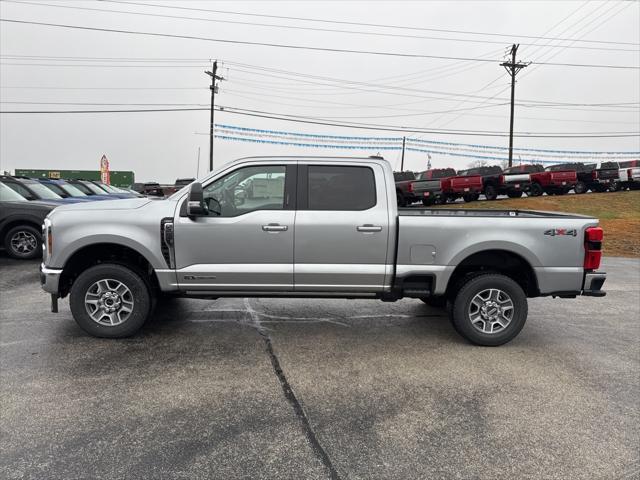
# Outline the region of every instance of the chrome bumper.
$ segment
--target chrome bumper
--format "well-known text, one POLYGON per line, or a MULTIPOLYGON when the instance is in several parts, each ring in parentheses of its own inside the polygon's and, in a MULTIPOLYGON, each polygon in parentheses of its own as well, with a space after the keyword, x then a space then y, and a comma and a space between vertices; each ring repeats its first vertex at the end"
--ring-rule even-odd
POLYGON ((606 295, 606 292, 601 289, 606 279, 606 272, 591 272, 585 274, 584 282, 583 286, 582 295, 589 296, 594 296, 601 297, 606 295))
POLYGON ((59 283, 60 277, 63 271, 62 269, 54 269, 46 267, 44 264, 40 264, 40 282, 43 290, 49 293, 57 296, 59 293, 59 283))

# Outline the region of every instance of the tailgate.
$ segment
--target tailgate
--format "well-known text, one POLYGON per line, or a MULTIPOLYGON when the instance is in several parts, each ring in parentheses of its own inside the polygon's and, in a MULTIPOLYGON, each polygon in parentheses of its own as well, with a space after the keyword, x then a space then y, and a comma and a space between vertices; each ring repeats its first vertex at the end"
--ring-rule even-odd
POLYGON ((477 192, 482 190, 483 184, 482 177, 479 175, 475 175, 471 176, 462 176, 454 177, 450 179, 451 186, 451 190, 455 192, 477 192))
POLYGON ((577 173, 574 171, 552 171, 550 177, 551 183, 558 184, 566 185, 575 183, 577 180, 577 173))
POLYGON ((414 182, 414 193, 420 194, 426 192, 438 192, 442 190, 441 181, 439 180, 428 180, 422 181, 414 182))

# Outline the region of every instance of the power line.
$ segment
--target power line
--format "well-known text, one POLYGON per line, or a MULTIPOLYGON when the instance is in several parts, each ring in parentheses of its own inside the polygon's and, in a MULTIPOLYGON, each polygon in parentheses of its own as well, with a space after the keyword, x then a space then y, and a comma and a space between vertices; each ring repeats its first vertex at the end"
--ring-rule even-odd
MULTIPOLYGON (((270 24, 242 21, 227 20, 197 17, 190 17, 155 13, 126 11, 109 9, 40 3, 24 1, 8 0, 3 1, 17 4, 89 11, 141 16, 210 22, 240 25, 244 25, 265 27, 283 29, 288 29, 334 33, 342 33, 360 35, 402 38, 421 39, 441 41, 450 41, 468 43, 476 43, 503 44, 504 42, 497 40, 469 39, 425 36, 388 33, 382 32, 371 32, 325 28, 321 28, 306 26, 286 25, 270 24)), ((576 46, 567 46, 559 45, 556 47, 592 50, 621 51, 638 52, 638 49, 602 47, 576 46)))
MULTIPOLYGON (((259 42, 239 40, 220 39, 190 35, 164 33, 93 27, 65 24, 50 23, 1 18, 0 21, 17 24, 33 25, 89 31, 105 32, 167 38, 194 40, 233 44, 302 50, 335 53, 362 54, 367 55, 389 56, 407 58, 422 58, 452 60, 460 60, 482 62, 493 62, 489 59, 465 57, 444 56, 408 53, 359 50, 313 46, 307 46, 266 42, 259 42)), ((539 62, 538 65, 592 68, 626 69, 639 70, 640 66, 622 65, 591 64, 539 62)))
MULTIPOLYGON (((292 115, 229 107, 219 107, 215 110, 231 114, 273 119, 297 123, 324 125, 357 129, 419 133, 427 133, 437 135, 479 136, 494 137, 507 137, 501 132, 453 130, 428 130, 404 126, 338 122, 310 117, 292 115)), ((64 110, 0 111, 0 114, 86 114, 109 113, 131 113, 209 111, 209 107, 199 108, 175 108, 153 109, 122 109, 100 110, 64 110)), ((603 132, 575 133, 555 133, 551 134, 525 133, 514 134, 515 137, 532 138, 615 138, 640 136, 640 132, 603 132)))
MULTIPOLYGON (((446 33, 453 33, 473 35, 492 36, 502 37, 511 39, 516 38, 539 39, 562 41, 571 41, 575 39, 567 38, 536 36, 516 34, 507 34, 447 29, 442 29, 423 27, 415 27, 399 25, 356 22, 288 16, 252 13, 209 9, 177 6, 173 5, 162 5, 138 2, 124 1, 102 0, 110 3, 136 5, 140 6, 206 12, 255 17, 272 18, 313 22, 359 26, 377 27, 398 29, 420 31, 430 31, 446 33)), ((626 42, 595 40, 579 40, 582 42, 588 43, 605 44, 628 45, 638 46, 638 44, 631 42, 626 42)))

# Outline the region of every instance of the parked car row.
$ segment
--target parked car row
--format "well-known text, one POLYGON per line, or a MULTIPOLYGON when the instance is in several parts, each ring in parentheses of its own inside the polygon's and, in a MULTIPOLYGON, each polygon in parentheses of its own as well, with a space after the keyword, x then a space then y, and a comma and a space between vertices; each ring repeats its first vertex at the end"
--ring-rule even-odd
POLYGON ((460 197, 466 202, 478 200, 482 193, 487 200, 494 200, 500 195, 505 195, 511 198, 518 198, 525 194, 529 196, 539 196, 545 193, 549 195, 563 195, 571 191, 577 194, 583 194, 589 191, 596 192, 614 191, 640 188, 640 159, 622 162, 603 162, 591 164, 575 163, 558 164, 547 167, 535 164, 514 166, 504 169, 498 166, 486 166, 457 171, 451 168, 429 170, 416 174, 412 172, 398 172, 394 173, 398 205, 403 206, 420 201, 426 206, 454 201, 460 197))
POLYGON ((168 196, 195 181, 195 178, 178 178, 173 185, 163 185, 157 182, 149 182, 135 183, 130 187, 135 191, 146 196, 155 197, 163 197, 168 196))
POLYGON ((65 204, 142 197, 139 194, 95 181, 83 180, 67 180, 1 175, 0 180, 0 241, 8 255, 14 258, 25 259, 35 258, 41 255, 42 247, 41 226, 45 216, 55 207, 65 204))

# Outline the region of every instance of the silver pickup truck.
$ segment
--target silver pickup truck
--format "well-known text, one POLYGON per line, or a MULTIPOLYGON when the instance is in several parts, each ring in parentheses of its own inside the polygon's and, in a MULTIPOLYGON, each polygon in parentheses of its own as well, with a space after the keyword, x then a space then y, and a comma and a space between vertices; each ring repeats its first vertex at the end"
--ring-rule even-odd
POLYGON ((133 335, 151 315, 157 296, 184 296, 215 299, 221 297, 292 297, 363 298, 393 301, 406 297, 419 299, 434 307, 448 306, 454 328, 466 339, 480 345, 501 345, 513 339, 523 327, 527 316, 527 297, 554 296, 565 298, 580 295, 603 296, 604 273, 598 271, 601 255, 602 230, 596 219, 577 215, 528 211, 432 209, 397 209, 393 173, 388 162, 379 158, 258 157, 241 159, 223 167, 165 200, 127 199, 60 206, 45 219, 41 286, 52 295, 52 310, 56 312, 58 299, 70 295, 70 309, 79 326, 93 336, 115 338, 133 335))

